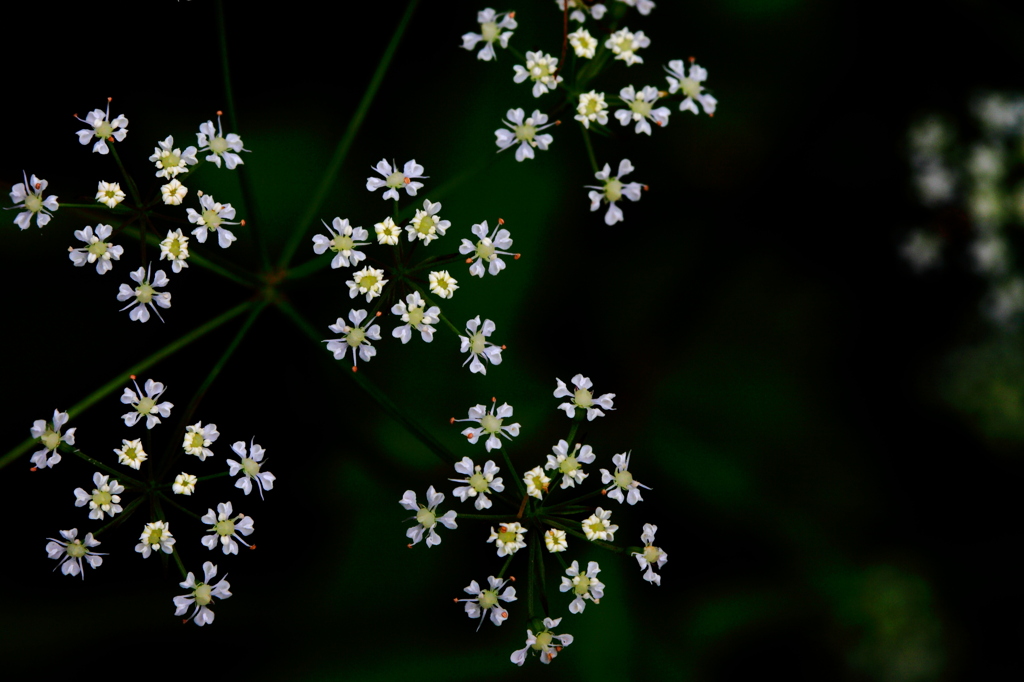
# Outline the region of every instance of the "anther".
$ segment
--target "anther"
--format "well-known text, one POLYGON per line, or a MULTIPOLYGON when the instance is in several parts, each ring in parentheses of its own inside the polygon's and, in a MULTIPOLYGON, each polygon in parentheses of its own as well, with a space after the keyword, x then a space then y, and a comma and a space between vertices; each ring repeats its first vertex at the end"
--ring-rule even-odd
POLYGON ((30 471, 33 472, 38 471, 38 468, 34 466, 30 468, 30 471))
POLYGON ((459 601, 459 599, 458 598, 454 598, 453 601, 454 603, 458 603, 459 601))
POLYGON ((602 489, 600 494, 602 495, 606 495, 608 490, 602 489))
POLYGON ((503 225, 505 221, 501 218, 498 219, 498 224, 501 225, 503 225))
POLYGON ((69 253, 74 251, 74 248, 69 246, 68 249, 69 253))
POLYGON ((252 545, 250 545, 249 548, 250 550, 254 550, 256 549, 256 545, 254 544, 252 545))
POLYGON ((409 184, 411 182, 410 178, 404 176, 403 181, 405 184, 409 184))
POLYGON ((451 417, 450 420, 450 424, 453 425, 456 421, 457 420, 453 417, 451 417))
POLYGON ((496 397, 492 397, 492 403, 496 403, 496 397))
POLYGON ((352 372, 357 372, 358 370, 357 366, 353 366, 352 368, 352 372))
POLYGON ((107 99, 108 103, 112 101, 112 97, 108 97, 107 99))
POLYGON ((375 316, 378 317, 380 317, 382 314, 382 312, 378 311, 375 316))
POLYGON ((107 139, 108 141, 113 142, 115 141, 115 138, 113 136, 109 136, 107 139))
POLYGON ((217 116, 222 116, 223 114, 224 113, 220 110, 219 109, 216 113, 217 116))
POLYGON ((202 190, 198 190, 197 192, 197 196, 202 197, 204 194, 202 190))
POLYGON ((511 582, 515 582, 516 580, 517 579, 513 576, 510 576, 509 579, 511 582))
POLYGON ((655 121, 656 125, 660 126, 659 127, 663 125, 664 124, 660 121, 655 121))
POLYGON ((467 439, 471 440, 473 438, 473 434, 471 433, 466 433, 468 434, 464 434, 467 438, 467 439))
POLYGON ((189 619, 183 619, 182 622, 183 626, 185 624, 187 624, 188 620, 189 619))
POLYGON ((411 549, 413 546, 413 544, 411 543, 409 544, 407 544, 407 548, 411 549))
POLYGON ((507 350, 507 346, 503 344, 501 347, 502 350, 507 350))
POLYGON ((465 262, 468 264, 470 264, 473 262, 473 258, 467 258, 465 262))
POLYGON ((514 19, 515 17, 515 11, 513 11, 508 13, 508 17, 514 19))
POLYGON ((662 90, 658 92, 660 98, 661 97, 667 97, 669 93, 666 91, 662 90))
POLYGON ((507 611, 503 611, 501 614, 502 619, 506 619, 508 618, 508 614, 507 611))
POLYGON ((708 115, 713 118, 714 114, 713 113, 709 113, 708 115))
POLYGON ((643 185, 643 189, 644 191, 648 191, 649 190, 649 186, 647 185, 643 185))
POLYGON ((522 255, 518 253, 514 255, 514 260, 519 260, 521 256, 522 255))
POLYGON ((695 57, 691 56, 690 55, 689 60, 691 63, 691 64, 695 62, 695 57))
POLYGON ((133 374, 132 376, 131 374, 129 378, 134 381, 137 378, 136 375, 133 374))
POLYGON ((41 183, 36 183, 35 185, 35 189, 38 190, 42 189, 41 188, 41 183))
POLYGON ((560 120, 556 120, 554 123, 554 125, 558 126, 561 125, 561 121, 560 120))
POLYGON ((240 225, 244 227, 246 225, 246 221, 244 219, 240 221, 240 225))

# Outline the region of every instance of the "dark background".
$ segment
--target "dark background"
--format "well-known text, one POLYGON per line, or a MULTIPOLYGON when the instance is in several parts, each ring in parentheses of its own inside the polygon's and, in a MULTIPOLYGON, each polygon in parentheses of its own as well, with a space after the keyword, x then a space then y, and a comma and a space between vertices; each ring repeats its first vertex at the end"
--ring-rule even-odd
MULTIPOLYGON (((494 132, 508 108, 551 105, 512 83, 510 52, 487 64, 457 48, 482 4, 422 1, 321 215, 369 227, 387 214, 363 184, 379 158, 420 161, 430 177, 421 196, 462 176, 443 199, 453 247, 476 221, 503 218, 523 256, 498 277, 474 281, 457 265, 461 288, 446 310, 454 321, 480 314, 496 321, 505 361, 482 377, 461 369, 455 338, 442 328, 431 347, 384 338, 364 373, 459 456, 482 457, 447 421, 493 395, 512 404, 523 430, 510 449, 523 470, 536 465, 569 425, 551 395, 556 380, 582 372, 616 397, 616 411, 580 432, 601 457, 632 449, 634 475, 654 488, 636 508, 614 507, 623 543, 636 544, 642 523, 653 522, 669 559, 660 589, 643 582, 634 561, 570 550, 570 558, 601 560, 608 597, 561 624, 577 641, 548 666, 519 671, 507 658, 525 639, 521 609, 502 628, 475 628, 451 600, 501 566, 475 523, 442 533, 441 546, 406 549, 403 490, 443 489, 451 471, 364 396, 336 362, 271 309, 264 313, 207 395, 196 417, 220 426, 217 456, 189 473, 216 472, 232 441, 257 438, 279 482, 264 502, 212 483, 195 496, 200 511, 227 498, 255 519, 257 551, 238 557, 206 554, 185 519, 171 520, 191 571, 209 557, 229 574, 234 597, 217 605, 212 627, 181 626, 172 614, 178 571, 133 554, 139 517, 102 539, 111 556, 83 582, 51 572, 44 539, 77 524, 81 535, 98 524, 73 506, 73 488, 88 485, 92 470, 68 458, 53 471, 27 473, 27 456, 0 473, 11 502, 2 553, 6 588, 0 602, 0 667, 20 677, 47 670, 300 679, 453 679, 541 674, 583 679, 672 675, 680 679, 735 680, 778 669, 792 679, 974 680, 1020 670, 1022 590, 1019 583, 1020 379, 1020 339, 993 333, 977 315, 982 284, 953 270, 915 278, 896 250, 908 228, 924 219, 909 190, 904 140, 910 123, 933 110, 957 118, 979 91, 1021 89, 1023 12, 987 2, 888 3, 730 0, 711 3, 661 3, 651 16, 626 21, 652 38, 645 65, 610 71, 608 96, 627 83, 664 85, 661 63, 695 55, 720 105, 714 118, 678 112, 650 138, 623 131, 595 141, 599 163, 630 157, 650 191, 611 229, 589 211, 585 185, 593 181, 581 139, 567 113, 550 150, 518 165, 510 152, 494 156, 494 132), (1011 387, 1011 398, 995 405, 984 397, 994 379, 1011 387)), ((141 184, 151 183, 150 149, 168 134, 185 147, 201 123, 226 106, 212 2, 68 9, 41 3, 5 7, 6 135, 0 177, 5 193, 23 170, 45 178, 63 203, 87 203, 98 180, 118 177, 114 162, 78 145, 74 119, 114 97, 111 113, 131 120, 121 156, 141 184)), ((126 258, 102 279, 67 262, 71 233, 102 213, 61 210, 44 230, 0 230, 6 292, 3 452, 23 440, 31 423, 69 405, 162 345, 246 298, 247 291, 195 267, 172 279, 173 304, 164 323, 130 324, 114 296, 139 257, 126 241, 126 258)), ((257 200, 246 219, 276 250, 294 228, 406 5, 402 1, 342 9, 259 13, 251 3, 226 2, 228 39, 239 124, 257 200)), ((239 326, 233 322, 147 373, 169 385, 166 399, 184 406, 239 326)), ((351 307, 341 274, 329 270, 285 286, 283 292, 321 331, 351 307)), ((106 453, 127 435, 115 393, 74 421, 82 450, 106 453)), ((562 26, 552 1, 517 5, 517 49, 556 51, 562 26)), ((236 174, 208 168, 198 183, 219 200, 243 206, 236 174)), ((258 268, 251 232, 238 228, 230 259, 258 268)), ((311 259, 312 226, 294 261, 311 259)))

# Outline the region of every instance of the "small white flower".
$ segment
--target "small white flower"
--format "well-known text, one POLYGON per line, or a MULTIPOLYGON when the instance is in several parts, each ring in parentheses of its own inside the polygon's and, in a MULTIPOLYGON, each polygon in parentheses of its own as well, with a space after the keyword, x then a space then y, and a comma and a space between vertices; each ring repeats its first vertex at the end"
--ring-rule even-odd
POLYGON ((117 300, 122 302, 134 299, 120 311, 131 309, 129 316, 130 320, 144 323, 150 319, 149 309, 152 309, 159 319, 164 322, 156 307, 169 308, 171 304, 171 294, 167 292, 161 292, 156 290, 167 285, 170 281, 162 270, 158 270, 153 279, 150 264, 148 274, 146 269, 141 267, 130 274, 130 278, 139 285, 133 288, 128 284, 120 284, 117 300))
POLYGON ((109 208, 113 209, 124 200, 125 194, 121 189, 118 183, 111 183, 100 181, 98 184, 98 189, 95 197, 98 202, 104 204, 109 208))
POLYGON ((638 94, 631 85, 620 90, 620 97, 627 105, 627 109, 620 109, 615 112, 615 116, 622 126, 628 126, 631 120, 636 122, 635 132, 650 135, 652 130, 649 121, 653 121, 658 126, 666 126, 671 112, 666 106, 654 108, 653 104, 661 97, 659 92, 654 86, 645 86, 638 94))
POLYGON ((391 217, 387 217, 382 221, 375 224, 374 227, 377 238, 379 244, 394 245, 398 244, 401 233, 401 229, 396 225, 391 217))
POLYGON ((610 523, 611 512, 598 507, 593 514, 581 523, 582 529, 588 540, 595 540, 614 541, 614 534, 618 529, 618 525, 610 523))
POLYGON ((554 0, 560 12, 564 12, 567 4, 570 11, 569 19, 582 24, 586 18, 586 13, 590 13, 595 20, 600 20, 604 15, 606 11, 605 4, 597 3, 591 5, 581 0, 554 0))
POLYGON ((222 225, 235 225, 240 223, 231 221, 235 216, 235 210, 230 203, 223 205, 214 201, 211 195, 200 195, 200 202, 203 210, 201 214, 191 208, 187 209, 188 221, 199 226, 191 232, 200 243, 205 243, 209 231, 215 231, 218 236, 218 243, 221 248, 227 248, 237 239, 232 232, 227 229, 222 225))
POLYGON ((554 553, 563 552, 567 550, 567 535, 565 531, 551 528, 547 530, 544 535, 545 544, 549 552, 554 553))
POLYGON ((603 186, 585 186, 585 188, 592 189, 588 194, 591 204, 591 211, 597 211, 603 201, 608 202, 609 206, 604 219, 606 224, 610 226, 624 219, 622 211, 615 203, 624 197, 632 201, 640 201, 641 191, 648 187, 637 182, 623 183, 620 179, 635 169, 628 159, 624 159, 619 163, 618 176, 610 176, 610 166, 606 163, 602 170, 595 174, 596 179, 603 182, 603 186))
POLYGON ((176 476, 171 490, 176 494, 178 494, 190 496, 195 491, 195 486, 198 481, 197 476, 183 472, 176 476))
POLYGON ((407 343, 412 337, 413 330, 418 331, 425 342, 432 342, 433 335, 436 330, 432 325, 438 322, 440 311, 436 305, 428 308, 418 292, 414 292, 406 296, 405 302, 400 301, 390 308, 392 313, 399 316, 405 324, 393 330, 392 336, 401 339, 403 344, 407 343))
POLYGON ((588 474, 582 470, 580 463, 590 464, 594 462, 595 456, 590 445, 581 446, 578 442, 570 455, 568 451, 568 443, 564 440, 560 440, 552 449, 554 455, 547 455, 547 463, 544 469, 555 470, 562 474, 560 485, 562 489, 573 487, 587 478, 588 474))
POLYGON ((635 53, 640 49, 648 47, 650 43, 650 39, 646 37, 642 31, 631 32, 627 27, 613 33, 605 43, 605 47, 610 49, 616 55, 615 59, 624 61, 628 67, 634 64, 643 63, 643 59, 635 53))
POLYGON ((644 485, 633 479, 632 475, 628 470, 631 452, 613 455, 612 461, 616 468, 614 474, 605 469, 600 469, 603 485, 611 484, 605 489, 609 498, 617 500, 620 504, 627 500, 631 506, 642 500, 639 487, 650 490, 649 486, 644 485), (626 491, 625 497, 623 491, 626 491))
POLYGON ((593 384, 590 379, 580 374, 572 376, 573 391, 569 391, 564 382, 556 378, 556 388, 553 394, 555 398, 570 397, 570 402, 559 405, 558 409, 563 410, 569 418, 575 417, 577 409, 586 409, 588 421, 593 421, 596 417, 606 415, 600 408, 608 410, 613 410, 614 393, 609 393, 596 397, 591 390, 593 384))
POLYGON ((486 271, 495 276, 505 268, 505 263, 498 255, 510 255, 515 259, 519 259, 519 254, 514 254, 506 250, 511 247, 513 241, 508 230, 503 228, 504 221, 499 218, 498 225, 488 237, 489 226, 486 220, 472 226, 471 232, 479 239, 475 244, 467 239, 463 239, 458 251, 463 255, 474 254, 466 261, 471 263, 469 274, 483 278, 485 271, 484 263, 487 263, 486 271))
POLYGON ((455 278, 451 277, 447 270, 441 271, 433 271, 429 273, 429 290, 434 294, 442 298, 449 299, 453 297, 454 293, 459 287, 455 278))
POLYGON ((176 541, 169 529, 169 524, 164 521, 157 521, 146 524, 140 538, 140 543, 136 545, 135 551, 142 554, 144 558, 148 558, 153 551, 162 551, 167 554, 171 554, 176 541))
POLYGON ((481 33, 466 32, 462 37, 463 42, 462 49, 473 50, 480 41, 484 41, 484 46, 477 54, 477 59, 487 61, 497 58, 493 43, 497 42, 502 48, 507 48, 508 41, 513 34, 512 30, 517 28, 517 24, 514 18, 514 12, 499 14, 489 7, 477 13, 477 21, 481 26, 481 33))
POLYGON ((160 242, 160 247, 161 251, 160 260, 170 260, 173 273, 180 273, 182 269, 188 267, 187 259, 189 258, 189 253, 188 246, 189 238, 183 234, 182 230, 179 228, 173 231, 169 230, 165 239, 160 242))
POLYGON ((373 192, 383 187, 389 188, 383 194, 383 200, 391 199, 398 200, 399 196, 398 190, 403 187, 409 196, 415 196, 418 190, 423 187, 423 183, 415 182, 414 179, 428 177, 422 175, 424 167, 416 163, 414 159, 405 163, 401 172, 398 168, 396 163, 393 167, 383 158, 373 169, 382 175, 384 179, 371 177, 367 178, 366 190, 373 192))
POLYGON ((170 182, 161 186, 160 190, 162 195, 162 200, 165 205, 180 205, 187 194, 188 190, 179 180, 175 179, 170 182))
POLYGON ((221 120, 221 112, 217 111, 218 120, 216 130, 211 120, 200 125, 197 137, 200 152, 205 151, 212 152, 204 158, 220 167, 222 157, 227 168, 232 169, 244 163, 238 152, 249 152, 250 150, 244 149, 242 139, 236 134, 223 135, 221 120))
POLYGON ((76 499, 75 506, 80 507, 88 505, 90 510, 89 519, 103 520, 108 513, 111 517, 123 511, 120 505, 120 494, 126 489, 116 481, 109 482, 109 476, 95 471, 93 478, 95 489, 90 493, 81 488, 76 488, 74 492, 76 499))
POLYGON ((318 234, 313 237, 314 251, 317 255, 321 255, 329 249, 336 254, 331 263, 332 269, 355 266, 367 256, 356 248, 370 244, 364 240, 368 238, 368 231, 361 227, 351 227, 348 220, 337 217, 332 220, 333 230, 326 222, 322 221, 330 234, 331 238, 318 234))
POLYGON ((32 216, 36 215, 36 225, 41 228, 49 222, 52 216, 51 211, 56 211, 59 207, 56 196, 50 196, 43 198, 42 193, 48 185, 47 181, 32 175, 30 180, 26 178, 23 171, 23 183, 19 183, 13 186, 10 196, 15 205, 11 207, 5 207, 5 211, 20 208, 24 210, 17 215, 13 222, 23 230, 28 228, 31 223, 32 216))
POLYGON ((353 273, 353 279, 346 282, 349 289, 350 298, 354 298, 358 295, 365 294, 365 300, 368 302, 380 295, 383 287, 389 280, 385 279, 383 270, 367 266, 353 273))
POLYGON ((496 532, 492 526, 487 542, 494 542, 497 548, 497 556, 502 557, 513 554, 526 546, 524 539, 524 534, 529 531, 518 522, 501 523, 496 532))
POLYGON ((193 425, 187 426, 182 446, 186 454, 196 456, 202 461, 213 454, 209 447, 214 442, 219 438, 219 433, 215 424, 210 423, 204 427, 201 421, 193 425))
POLYGON ((98 546, 100 542, 94 539, 91 533, 86 534, 84 541, 76 538, 77 528, 59 531, 66 542, 48 537, 49 542, 46 547, 48 557, 55 560, 60 559, 59 566, 63 575, 77 576, 81 573, 84 580, 84 568, 82 562, 83 558, 94 569, 99 567, 102 563, 102 556, 106 556, 106 553, 91 552, 91 548, 98 546))
POLYGON ((593 561, 589 562, 585 573, 580 573, 578 562, 574 560, 561 580, 560 591, 564 592, 572 590, 575 598, 570 604, 569 609, 571 613, 582 613, 586 605, 586 600, 592 600, 596 605, 603 598, 605 585, 596 577, 600 570, 598 563, 593 561))
POLYGON ((581 93, 579 97, 579 101, 576 109, 577 113, 574 119, 582 123, 588 129, 591 122, 595 122, 602 125, 606 125, 608 121, 607 106, 604 94, 593 90, 586 93, 581 93))
POLYGON ((122 439, 122 445, 121 449, 114 448, 114 452, 118 455, 118 460, 120 464, 128 466, 136 470, 140 469, 141 465, 148 457, 144 450, 140 439, 136 439, 132 440, 122 439))
POLYGON ((474 579, 464 590, 467 594, 474 595, 471 599, 454 599, 455 603, 465 602, 465 611, 470 618, 479 619, 478 631, 485 617, 489 612, 491 621, 498 627, 508 618, 508 612, 497 602, 502 601, 507 602, 516 601, 515 588, 511 586, 501 590, 509 581, 492 576, 488 578, 489 589, 482 590, 474 579))
POLYGON ((248 453, 245 441, 238 441, 232 444, 231 449, 240 457, 240 461, 228 459, 229 475, 234 476, 241 472, 243 476, 236 481, 235 487, 243 490, 245 494, 249 495, 252 489, 252 480, 256 481, 262 500, 264 490, 271 490, 276 479, 275 475, 269 472, 262 472, 260 463, 263 459, 265 451, 260 445, 254 443, 254 437, 251 441, 251 447, 248 453))
POLYGON ((669 92, 674 93, 678 90, 686 96, 680 105, 679 110, 684 111, 688 110, 695 114, 699 113, 698 108, 695 101, 700 103, 704 111, 709 115, 713 115, 716 109, 717 101, 712 95, 703 93, 702 82, 707 79, 707 70, 695 64, 694 58, 690 58, 691 65, 687 76, 683 60, 671 60, 665 70, 671 75, 666 77, 669 83, 669 92))
POLYGON ((88 264, 96 263, 96 271, 102 275, 112 268, 111 260, 118 260, 123 253, 123 247, 104 241, 112 235, 112 225, 97 224, 95 233, 90 225, 83 229, 74 231, 74 236, 88 246, 77 248, 69 248, 69 257, 76 267, 82 267, 88 264))
POLYGON ((551 479, 545 475, 541 467, 537 466, 525 473, 523 479, 526 486, 527 495, 538 499, 542 499, 543 494, 547 493, 549 484, 551 479))
POLYGON ((107 98, 107 112, 99 109, 94 110, 88 113, 85 119, 74 117, 92 127, 77 132, 80 144, 86 145, 94 139, 97 139, 92 148, 93 152, 105 155, 109 153, 107 141, 123 141, 127 133, 128 119, 122 115, 109 121, 109 109, 111 98, 107 98))
POLYGON ((648 15, 653 9, 656 6, 653 0, 618 0, 632 7, 636 7, 641 15, 648 15))
POLYGON ((541 662, 548 665, 558 654, 561 649, 570 645, 573 641, 573 636, 569 634, 556 635, 551 630, 559 625, 561 618, 554 619, 547 617, 542 621, 545 629, 535 635, 531 629, 526 630, 528 635, 525 647, 512 653, 510 657, 511 662, 517 665, 522 666, 526 659, 527 652, 532 649, 535 653, 539 652, 541 662))
POLYGON ((407 530, 406 536, 413 541, 407 547, 411 547, 423 539, 424 533, 428 531, 426 542, 427 548, 441 543, 441 539, 435 529, 438 522, 450 529, 457 529, 456 521, 457 513, 452 509, 440 517, 435 513, 438 506, 444 499, 444 494, 437 492, 431 485, 426 492, 427 505, 417 504, 415 492, 411 490, 406 491, 399 503, 405 509, 416 512, 414 519, 417 523, 407 530))
POLYGON ((534 146, 545 151, 553 141, 552 135, 546 133, 538 135, 539 131, 549 127, 555 123, 547 123, 548 116, 535 109, 532 115, 524 120, 524 110, 520 108, 507 110, 507 120, 503 121, 509 129, 502 128, 495 130, 496 144, 501 152, 519 142, 515 156, 517 161, 522 161, 527 158, 534 158, 534 146))
POLYGON ((474 464, 470 457, 465 457, 454 465, 456 472, 467 477, 460 479, 449 478, 451 482, 465 483, 466 485, 455 488, 453 494, 458 497, 464 502, 471 497, 475 498, 474 506, 478 511, 492 507, 492 501, 487 497, 487 493, 493 491, 500 493, 505 489, 501 477, 495 477, 500 468, 492 461, 488 460, 483 467, 474 464))
POLYGON ((151 429, 162 421, 160 417, 168 418, 174 405, 169 402, 157 403, 157 401, 167 388, 161 383, 148 378, 144 385, 144 392, 139 388, 134 375, 131 375, 135 390, 126 387, 120 399, 123 404, 132 406, 135 410, 121 415, 127 427, 134 426, 144 415, 146 419, 146 428, 151 429))
POLYGON ((443 208, 440 203, 431 203, 428 198, 423 204, 423 209, 417 209, 413 218, 406 227, 409 241, 421 240, 426 244, 444 235, 447 229, 452 224, 447 220, 441 220, 436 214, 443 208))
POLYGON ((212 509, 208 509, 208 513, 201 518, 202 522, 210 524, 209 534, 205 535, 201 540, 202 544, 212 551, 220 544, 223 554, 238 554, 238 539, 244 546, 254 549, 255 545, 250 546, 238 533, 247 536, 254 532, 253 519, 242 514, 234 516, 231 502, 217 504, 217 513, 212 509))
POLYGON ((652 524, 644 524, 641 539, 645 544, 643 553, 634 552, 630 555, 636 557, 641 569, 645 571, 643 579, 653 584, 661 586, 661 575, 653 570, 656 565, 659 570, 667 561, 667 553, 653 545, 657 526, 652 524))
POLYGON ((148 159, 157 166, 156 176, 168 179, 173 179, 180 173, 188 170, 187 166, 199 163, 196 157, 197 149, 192 146, 187 147, 184 152, 174 146, 173 137, 169 136, 163 141, 159 142, 153 153, 148 159))
POLYGON ((498 366, 501 362, 501 353, 505 346, 498 346, 486 340, 496 330, 496 325, 490 320, 484 320, 481 327, 480 316, 476 316, 466 323, 466 336, 460 336, 461 345, 460 352, 468 352, 469 356, 463 364, 470 363, 471 373, 480 373, 486 375, 486 368, 481 359, 485 360, 490 363, 498 366))
POLYGON ((39 440, 44 448, 35 452, 30 459, 34 467, 38 469, 51 468, 62 460, 58 450, 59 446, 62 441, 70 445, 74 445, 76 427, 68 430, 65 434, 61 435, 61 429, 69 419, 69 414, 55 409, 52 420, 48 423, 44 420, 35 420, 30 430, 31 436, 39 440))
POLYGON ((532 91, 535 98, 555 89, 559 83, 563 80, 561 76, 556 75, 558 60, 552 56, 538 51, 534 52, 528 51, 526 55, 526 66, 514 65, 514 83, 521 83, 530 78, 534 83, 532 91))
POLYGON ((193 612, 184 622, 194 618, 196 623, 199 627, 213 622, 215 615, 209 606, 215 599, 225 599, 231 597, 230 584, 226 579, 226 575, 214 585, 210 584, 217 572, 217 567, 208 561, 203 564, 204 576, 204 581, 197 583, 193 573, 189 572, 185 581, 179 583, 180 587, 192 590, 190 594, 174 597, 173 602, 176 608, 175 615, 180 616, 185 614, 191 604, 195 605, 193 612))
POLYGON ((368 341, 381 339, 379 325, 359 325, 367 316, 366 310, 352 310, 348 313, 351 325, 345 324, 343 318, 338 318, 335 324, 328 326, 332 332, 344 334, 343 338, 326 340, 328 350, 333 353, 335 359, 342 360, 351 348, 352 351, 353 363, 353 371, 357 371, 357 356, 367 362, 376 354, 376 350, 368 341))
POLYGON ((503 421, 513 415, 513 408, 506 403, 495 411, 496 399, 492 397, 492 405, 489 413, 483 405, 477 405, 469 408, 467 419, 457 420, 452 418, 452 423, 467 421, 473 421, 479 423, 480 427, 470 427, 460 432, 467 438, 470 443, 475 444, 482 434, 488 434, 485 444, 485 449, 489 452, 494 449, 503 447, 497 435, 501 434, 510 440, 519 434, 520 424, 516 423, 505 426, 503 421))

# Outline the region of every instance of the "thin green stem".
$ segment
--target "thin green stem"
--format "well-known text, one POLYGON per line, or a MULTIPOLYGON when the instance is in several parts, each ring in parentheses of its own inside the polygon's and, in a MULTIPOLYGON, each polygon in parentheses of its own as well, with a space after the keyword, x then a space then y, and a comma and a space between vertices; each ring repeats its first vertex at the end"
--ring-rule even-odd
POLYGON ((141 206, 143 202, 137 187, 132 177, 127 172, 120 158, 115 145, 112 143, 107 145, 116 163, 125 179, 132 197, 136 204, 141 206))
MULTIPOLYGON (((234 272, 229 268, 216 263, 204 256, 191 252, 187 263, 200 266, 225 278, 248 288, 256 288, 259 284, 247 275, 234 272)), ((134 238, 142 240, 158 247, 161 240, 159 236, 133 227, 124 228, 123 233, 134 238)))
POLYGON ((529 544, 530 550, 528 556, 528 576, 527 581, 528 593, 527 600, 528 618, 534 618, 534 606, 535 582, 534 580, 537 550, 539 549, 539 544, 534 541, 529 544))
POLYGON ((188 573, 185 568, 179 552, 177 542, 173 549, 172 555, 178 567, 183 579, 187 579, 188 573))
POLYGON ((500 571, 496 576, 498 579, 502 579, 505 573, 509 567, 514 555, 513 554, 509 554, 506 559, 500 571))
POLYGON ((111 518, 109 522, 97 530, 92 532, 93 537, 97 537, 102 533, 126 521, 134 512, 137 507, 145 500, 145 496, 139 496, 126 505, 120 514, 111 518))
POLYGON ((516 521, 516 518, 514 514, 470 514, 458 513, 458 519, 486 520, 505 521, 510 522, 516 521))
POLYGON ((580 129, 582 133, 584 142, 588 156, 595 174, 601 170, 597 162, 594 150, 590 139, 589 130, 580 123, 580 129))
POLYGON ((197 478, 197 482, 200 482, 213 479, 225 477, 230 475, 230 471, 225 471, 215 474, 213 474, 197 478))
POLYGON ((202 516, 185 507, 170 497, 169 497, 162 492, 158 492, 159 497, 184 513, 202 522, 202 516))
POLYGON ((126 475, 122 472, 91 457, 76 448, 62 444, 60 449, 66 452, 70 452, 89 463, 93 466, 103 470, 116 477, 115 480, 121 483, 125 483, 141 490, 145 490, 149 488, 147 484, 132 477, 126 475))
POLYGON ((511 460, 504 447, 505 446, 500 446, 500 451, 507 467, 515 482, 520 495, 526 496, 526 489, 521 477, 518 474, 512 464, 511 460))
POLYGON ((560 522, 550 518, 544 517, 543 522, 593 544, 607 550, 620 554, 624 552, 623 548, 601 540, 591 540, 582 532, 574 529, 560 522))
POLYGON ((604 489, 599 489, 549 507, 545 507, 546 511, 560 510, 569 505, 574 505, 585 500, 601 495, 604 489))

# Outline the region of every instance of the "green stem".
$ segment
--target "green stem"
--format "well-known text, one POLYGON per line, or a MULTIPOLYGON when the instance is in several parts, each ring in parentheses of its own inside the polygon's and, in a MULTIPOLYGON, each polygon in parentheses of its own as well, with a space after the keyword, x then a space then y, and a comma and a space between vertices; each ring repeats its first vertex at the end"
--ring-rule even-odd
POLYGON ((513 522, 517 520, 514 514, 468 514, 458 513, 458 519, 487 520, 513 522))
POLYGON ((584 143, 595 174, 600 171, 600 167, 598 165, 593 147, 590 139, 589 130, 580 123, 580 128, 582 132, 584 143))
MULTIPOLYGON (((190 253, 187 263, 197 265, 248 288, 254 288, 258 286, 255 280, 249 279, 247 274, 239 274, 225 267, 214 262, 208 258, 195 253, 190 253)), ((142 240, 158 247, 161 240, 159 236, 132 227, 124 229, 123 233, 134 238, 142 240)))
POLYGON ((591 540, 582 532, 569 527, 562 523, 550 518, 544 517, 543 522, 556 528, 563 530, 568 533, 607 550, 622 554, 625 549, 607 542, 599 540, 591 540))
POLYGON ((177 565, 182 576, 183 580, 187 578, 188 573, 185 568, 182 560, 179 554, 178 548, 178 544, 176 543, 173 549, 172 555, 177 565))
POLYGON ((162 492, 158 492, 159 497, 186 514, 202 522, 202 516, 188 509, 170 497, 169 497, 162 492))
POLYGON ((509 554, 506 559, 502 567, 501 571, 497 574, 496 578, 502 579, 505 573, 509 567, 514 555, 513 554, 509 554))
POLYGON ((545 507, 546 511, 560 510, 569 505, 573 505, 588 499, 601 495, 604 489, 599 489, 580 496, 549 507, 545 507))
POLYGON ((116 163, 125 179, 134 202, 140 207, 142 204, 141 196, 133 179, 127 172, 120 158, 115 145, 109 142, 108 147, 116 163))
POLYGON ((230 471, 225 471, 215 474, 213 474, 197 478, 197 482, 200 482, 213 479, 224 477, 230 475, 230 471))
POLYGON ((504 447, 500 447, 500 451, 510 474, 511 474, 515 481, 519 494, 525 497, 526 495, 526 488, 521 478, 516 471, 504 447))
POLYGON ((534 608, 535 583, 534 578, 536 567, 536 555, 540 545, 535 541, 531 541, 529 545, 530 550, 528 556, 528 574, 527 581, 528 593, 527 600, 528 618, 533 618, 535 613, 534 608))
POLYGON ((108 530, 120 524, 129 518, 138 506, 144 501, 145 497, 141 496, 134 499, 124 507, 121 513, 114 517, 106 524, 91 534, 95 537, 108 530))
POLYGON ((62 444, 61 450, 72 453, 95 467, 103 470, 117 478, 114 479, 120 483, 126 483, 141 490, 145 490, 149 488, 147 484, 132 477, 125 475, 120 471, 97 460, 87 455, 76 448, 62 444))

